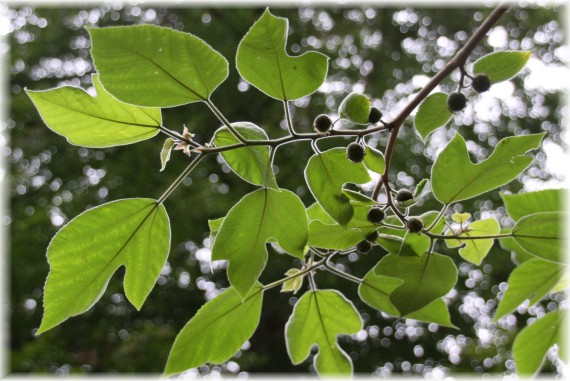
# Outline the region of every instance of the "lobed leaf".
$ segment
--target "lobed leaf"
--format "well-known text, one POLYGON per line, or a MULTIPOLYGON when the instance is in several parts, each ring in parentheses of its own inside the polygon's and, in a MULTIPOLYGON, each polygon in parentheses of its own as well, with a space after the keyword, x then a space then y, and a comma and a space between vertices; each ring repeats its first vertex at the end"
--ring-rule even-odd
MULTIPOLYGON (((475 221, 469 225, 468 229, 462 232, 457 239, 447 239, 445 240, 447 247, 452 248, 462 246, 459 250, 460 256, 466 260, 476 265, 480 265, 483 259, 486 257, 494 243, 494 239, 469 239, 466 237, 490 236, 500 234, 500 227, 498 221, 493 218, 475 221)), ((447 235, 453 235, 453 231, 448 231, 447 235)))
POLYGON ((226 361, 233 356, 252 335, 259 324, 262 306, 263 296, 262 284, 256 282, 243 300, 234 288, 229 288, 202 306, 196 314, 183 328, 177 336, 171 349, 166 365, 164 376, 180 373, 186 370, 200 366, 208 362, 218 364, 226 361))
POLYGON ((488 76, 492 83, 495 83, 507 80, 515 76, 526 64, 531 55, 531 51, 504 51, 500 52, 494 52, 478 59, 473 65, 473 74, 485 74, 488 76))
POLYGON ((312 156, 309 160, 305 169, 305 178, 308 186, 316 200, 327 213, 342 226, 346 226, 354 214, 354 210, 349 198, 343 193, 343 184, 348 183, 362 184, 370 181, 370 177, 366 169, 362 163, 353 163, 347 159, 343 148, 334 148, 327 151, 312 156))
POLYGON ((288 19, 274 16, 266 9, 260 19, 255 22, 238 46, 236 58, 236 64, 239 74, 248 82, 272 98, 285 101, 297 99, 315 92, 325 80, 328 68, 328 57, 320 53, 311 51, 295 57, 289 56, 286 52, 285 48, 288 32, 288 19))
POLYGON ((88 147, 98 148, 130 144, 151 138, 158 134, 162 121, 160 108, 143 108, 118 101, 103 88, 97 75, 92 75, 96 96, 92 96, 82 89, 69 86, 62 87, 45 91, 25 91, 35 105, 48 128, 65 137, 71 144, 88 147))
MULTIPOLYGON (((227 165, 239 176, 243 179, 255 185, 259 185, 274 189, 278 188, 274 175, 270 154, 270 150, 268 146, 249 146, 226 151, 220 153, 227 165)), ((230 124, 247 140, 267 140, 268 137, 264 130, 252 123, 248 122, 237 122, 230 124)), ((240 142, 227 127, 222 127, 214 133, 213 143, 217 147, 223 147, 239 143, 240 142)))
POLYGON ((520 374, 529 376, 538 373, 549 349, 555 344, 559 345, 561 354, 565 351, 565 328, 566 310, 556 310, 545 315, 530 325, 521 330, 515 339, 512 351, 518 372, 520 374))
POLYGON ((524 155, 529 150, 538 148, 544 133, 538 134, 508 137, 500 141, 491 155, 485 160, 477 164, 471 162, 464 139, 458 134, 453 138, 438 156, 432 168, 432 188, 434 196, 442 203, 447 204, 471 198, 496 188, 513 180, 532 162, 532 158, 524 155))
POLYGON ((304 255, 304 250, 307 240, 308 222, 305 208, 298 196, 287 190, 278 190, 263 188, 248 194, 232 207, 223 221, 216 236, 212 251, 212 260, 220 260, 224 259, 229 261, 228 278, 230 283, 242 298, 249 292, 265 267, 268 255, 265 243, 270 240, 275 240, 285 251, 294 256, 302 259, 304 255))
POLYGON ((403 316, 420 309, 439 297, 443 296, 452 289, 457 280, 457 270, 452 260, 448 257, 435 253, 429 254, 425 253, 420 256, 400 256, 389 254, 382 258, 374 269, 376 274, 400 279, 404 282, 390 293, 390 301, 403 316))
POLYGON ((316 290, 306 292, 296 304, 285 328, 285 335, 288 354, 294 364, 299 364, 309 356, 312 345, 317 345, 319 350, 314 359, 315 368, 320 376, 347 375, 352 374, 352 362, 349 356, 339 346, 337 340, 337 334, 354 334, 362 330, 362 320, 352 303, 336 290, 316 290))
POLYGON ((44 297, 44 314, 37 334, 43 333, 71 317, 86 311, 100 299, 112 275, 123 264, 126 268, 124 284, 126 297, 137 309, 141 307, 154 285, 166 261, 170 245, 170 225, 164 206, 151 199, 140 199, 119 200, 96 207, 81 214, 72 220, 54 236, 48 248, 47 254, 50 270, 45 286, 44 297))
POLYGON ((447 105, 447 100, 448 96, 446 93, 434 93, 428 96, 420 105, 414 119, 414 126, 424 142, 428 135, 436 129, 445 125, 451 118, 453 114, 449 109, 447 105))
POLYGON ((154 107, 171 107, 208 99, 212 93, 228 76, 228 61, 201 39, 191 34, 153 25, 136 25, 126 27, 86 28, 91 36, 92 54, 95 66, 106 89, 119 100, 136 105, 154 107))
POLYGON ((537 258, 533 258, 516 267, 511 273, 508 280, 508 287, 503 297, 500 301, 493 320, 496 321, 514 310, 527 299, 530 299, 530 307, 539 301, 550 292, 553 288, 563 277, 565 270, 564 266, 537 258))
POLYGON ((544 212, 530 215, 520 218, 512 230, 513 239, 521 248, 536 256, 551 261, 561 263, 563 262, 562 253, 565 241, 563 234, 562 221, 565 215, 563 212, 544 212))

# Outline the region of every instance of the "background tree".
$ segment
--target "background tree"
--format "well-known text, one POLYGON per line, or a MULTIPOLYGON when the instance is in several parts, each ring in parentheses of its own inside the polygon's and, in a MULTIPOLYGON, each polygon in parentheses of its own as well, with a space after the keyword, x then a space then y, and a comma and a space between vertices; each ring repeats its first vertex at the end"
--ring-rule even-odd
MULTIPOLYGON (((175 335, 202 303, 228 284, 222 267, 210 271, 207 219, 223 217, 229 208, 255 188, 239 180, 226 166, 208 159, 166 203, 173 225, 171 254, 157 285, 139 313, 123 298, 122 281, 114 277, 101 301, 88 312, 36 339, 32 335, 40 320, 43 283, 48 270, 44 254, 51 237, 68 220, 87 208, 112 200, 137 196, 154 198, 187 164, 173 159, 159 177, 159 139, 130 146, 100 150, 74 147, 45 128, 22 88, 45 89, 64 84, 90 86, 92 69, 88 36, 83 27, 151 23, 185 30, 203 38, 231 61, 240 40, 264 9, 173 9, 156 7, 104 5, 82 9, 4 8, 10 23, 11 100, 8 127, 10 134, 11 214, 9 218, 11 265, 11 370, 15 372, 161 372, 175 335)), ((349 91, 365 91, 390 120, 413 94, 459 49, 490 9, 439 9, 309 8, 273 8, 275 14, 288 18, 292 26, 287 47, 294 53, 313 49, 331 56, 328 79, 319 92, 295 102, 294 124, 307 133, 316 114, 332 113, 349 91)), ((439 130, 423 145, 408 122, 401 129, 392 165, 399 170, 390 180, 397 186, 411 189, 421 179, 428 176, 438 147, 450 139, 457 128, 469 142, 473 155, 486 158, 498 140, 512 134, 549 132, 543 145, 551 149, 540 153, 526 176, 501 188, 507 192, 557 186, 563 180, 546 159, 560 150, 562 109, 560 104, 561 86, 542 79, 545 72, 564 72, 559 5, 547 9, 530 6, 512 9, 471 56, 473 60, 495 49, 522 49, 534 51, 527 69, 511 83, 493 87, 492 96, 476 98, 462 114, 455 115, 452 127, 439 130)), ((453 321, 460 331, 386 317, 357 301, 356 288, 340 279, 316 276, 320 286, 342 289, 365 318, 365 330, 341 343, 355 361, 355 372, 399 373, 492 372, 513 371, 513 363, 508 360, 513 337, 531 318, 558 307, 563 300, 559 293, 527 311, 524 307, 498 324, 489 321, 497 303, 496 298, 514 265, 509 252, 496 245, 480 267, 459 262, 458 292, 448 295, 453 321)), ((283 344, 283 329, 295 297, 272 290, 272 303, 265 303, 260 327, 241 353, 224 366, 199 368, 201 374, 212 371, 293 372, 307 368, 291 366, 283 344)), ((229 78, 212 97, 233 120, 251 120, 262 126, 272 137, 286 130, 281 104, 266 97, 239 78, 233 68, 229 78)), ((312 201, 299 172, 312 154, 309 143, 299 143, 282 149, 276 159, 278 184, 295 192, 309 205, 312 201)), ((184 123, 204 142, 220 124, 204 106, 192 106, 163 111, 164 124, 180 131, 184 123)), ((477 211, 476 216, 506 217, 500 199, 485 196, 459 203, 456 210, 477 211)), ((278 279, 291 265, 278 256, 272 256, 261 280, 278 279)), ((378 260, 370 255, 353 262, 349 256, 342 264, 351 272, 361 274, 378 260)), ((457 83, 447 80, 440 87, 449 94, 457 83)), ((382 135, 376 143, 383 148, 386 143, 382 135)))

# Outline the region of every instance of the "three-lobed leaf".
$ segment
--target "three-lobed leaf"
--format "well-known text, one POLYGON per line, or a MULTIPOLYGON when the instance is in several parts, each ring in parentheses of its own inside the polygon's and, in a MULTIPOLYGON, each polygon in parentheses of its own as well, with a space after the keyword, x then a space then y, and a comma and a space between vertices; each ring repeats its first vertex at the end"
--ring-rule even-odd
POLYGON ((336 290, 313 290, 305 293, 296 304, 285 328, 285 335, 288 354, 294 364, 299 364, 309 356, 312 345, 317 345, 319 350, 314 359, 315 367, 320 376, 350 375, 352 371, 352 362, 349 356, 338 346, 337 335, 342 334, 354 334, 362 330, 362 321, 358 312, 352 303, 336 290))
POLYGON ((352 218, 354 214, 354 210, 349 198, 343 192, 343 185, 347 183, 361 184, 370 181, 370 177, 363 163, 353 163, 346 158, 345 150, 341 148, 334 148, 321 153, 313 155, 309 160, 305 169, 305 178, 308 186, 315 199, 328 214, 342 226, 346 226, 352 218))
POLYGON ((453 138, 438 156, 432 168, 432 188, 434 196, 442 203, 447 204, 471 198, 496 188, 513 180, 532 162, 532 158, 524 155, 527 151, 538 148, 544 133, 509 137, 503 139, 498 143, 493 152, 487 159, 477 164, 472 163, 469 157, 465 140, 458 134, 453 138))
POLYGON ((564 353, 566 348, 565 337, 565 328, 566 310, 556 310, 545 315, 530 325, 521 330, 515 339, 512 350, 518 373, 522 375, 529 376, 535 375, 540 369, 548 351, 556 343, 559 347, 559 352, 564 353))
POLYGON ((507 80, 515 76, 526 64, 531 55, 531 51, 503 51, 489 54, 478 59, 473 66, 473 74, 484 74, 488 76, 492 83, 495 83, 507 80))
POLYGON ((249 292, 265 267, 268 255, 266 245, 269 240, 275 240, 284 251, 298 258, 303 258, 305 246, 307 241, 308 221, 305 208, 298 196, 291 192, 283 189, 279 190, 263 188, 246 195, 229 211, 218 230, 212 250, 212 260, 229 260, 227 275, 230 283, 242 298, 249 292))
POLYGON ((121 199, 90 209, 72 220, 54 236, 48 248, 47 254, 50 270, 45 286, 44 297, 44 315, 37 335, 50 329, 71 317, 87 311, 102 295, 111 277, 120 266, 126 266, 124 285, 126 297, 139 310, 155 283, 166 261, 170 245, 170 225, 164 206, 151 199, 121 199))
POLYGON ((93 60, 103 85, 116 98, 125 102, 147 107, 171 107, 208 99, 212 93, 228 76, 228 61, 201 39, 191 34, 152 25, 137 25, 125 27, 87 28, 91 38, 93 60))
POLYGON ((272 98, 285 101, 297 99, 315 92, 325 80, 328 69, 328 57, 320 53, 312 51, 293 57, 288 55, 285 49, 288 31, 288 19, 274 16, 266 9, 260 19, 255 22, 238 46, 236 58, 236 64, 239 74, 248 82, 272 98))
POLYGON ((400 256, 389 254, 382 258, 374 269, 376 274, 403 280, 403 283, 390 293, 390 301, 403 316, 420 309, 439 297, 443 296, 452 289, 457 280, 457 270, 452 260, 448 257, 436 253, 426 254, 419 256, 400 256))
POLYGON ((414 119, 414 127, 424 141, 428 135, 436 129, 445 125, 451 118, 453 114, 449 109, 447 105, 447 100, 448 96, 446 93, 434 93, 428 96, 420 105, 414 119))
MULTIPOLYGON (((497 220, 493 218, 475 221, 469 225, 469 227, 460 233, 457 239, 447 239, 445 240, 447 247, 451 248, 460 247, 459 253, 462 258, 476 265, 480 265, 482 261, 488 254, 494 242, 494 238, 484 239, 469 239, 469 237, 476 237, 491 236, 499 234, 501 229, 497 220)), ((451 229, 446 235, 454 235, 451 229)))
POLYGON ((164 373, 165 376, 182 372, 186 370, 200 366, 207 362, 216 363, 222 363, 227 360, 238 351, 245 341, 251 337, 259 324, 263 298, 262 284, 256 283, 243 300, 234 288, 229 288, 202 306, 196 314, 184 327, 177 336, 170 352, 164 373))
POLYGON ((555 263, 537 258, 532 258, 516 267, 509 276, 508 283, 508 287, 503 297, 500 301, 495 314, 494 319, 496 321, 514 310, 527 299, 530 299, 530 306, 535 304, 551 291, 563 276, 565 271, 565 267, 555 263))
POLYGON ((518 245, 531 254, 544 259, 555 262, 562 263, 563 259, 562 251, 564 246, 565 241, 563 228, 564 212, 542 212, 525 216, 518 220, 511 232, 513 239, 518 245))
MULTIPOLYGON (((243 179, 255 185, 259 185, 271 188, 277 188, 270 156, 270 150, 268 146, 256 146, 254 145, 221 152, 220 154, 229 167, 239 176, 243 179)), ((247 140, 267 140, 268 137, 264 130, 252 123, 248 122, 236 122, 231 124, 238 133, 247 140)), ((222 127, 214 133, 213 142, 216 147, 223 147, 239 143, 240 142, 227 127, 222 127)))
POLYGON ((158 134, 162 122, 161 111, 157 108, 145 108, 132 105, 119 101, 112 96, 102 87, 98 75, 92 75, 96 96, 92 96, 82 89, 69 86, 43 91, 36 91, 26 90, 26 92, 38 110, 47 127, 66 138, 71 144, 88 147, 98 148, 130 144, 151 138, 158 134))

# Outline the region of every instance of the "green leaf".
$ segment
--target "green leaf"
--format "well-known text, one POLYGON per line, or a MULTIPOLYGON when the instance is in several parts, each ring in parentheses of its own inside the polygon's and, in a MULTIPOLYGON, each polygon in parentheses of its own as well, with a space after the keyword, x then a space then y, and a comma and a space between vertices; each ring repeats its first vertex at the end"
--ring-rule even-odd
POLYGON ((222 223, 216 237, 212 252, 212 260, 220 260, 224 259, 229 261, 228 276, 230 283, 242 298, 247 294, 265 267, 268 257, 266 242, 271 239, 276 240, 285 251, 294 256, 302 259, 304 255, 304 250, 307 240, 308 222, 305 208, 298 196, 287 190, 277 190, 263 188, 248 194, 232 207, 222 223))
POLYGON ((336 224, 336 221, 326 213, 319 203, 315 202, 308 208, 307 209, 307 214, 309 218, 310 221, 317 220, 318 220, 326 224, 336 224))
POLYGON ((565 209, 563 203, 565 196, 566 190, 562 189, 551 189, 545 190, 515 194, 501 194, 506 209, 510 217, 515 221, 525 216, 536 213, 543 212, 549 212, 564 211, 565 209))
POLYGON ((165 169, 167 163, 170 159, 172 148, 174 145, 174 140, 171 138, 167 138, 165 141, 160 153, 161 165, 160 173, 161 172, 165 169))
POLYGON ((434 196, 441 202, 446 204, 471 198, 483 193, 489 191, 509 182, 515 178, 532 162, 532 158, 524 155, 528 150, 537 149, 545 133, 508 137, 500 141, 491 155, 486 160, 474 165, 470 160, 465 141, 458 133, 454 137, 438 156, 432 168, 432 188, 434 196))
MULTIPOLYGON (((365 276, 359 286, 358 292, 359 296, 365 303, 378 310, 396 317, 401 316, 400 313, 390 300, 390 294, 403 283, 403 280, 391 277, 376 274, 373 268, 365 276)), ((444 326, 456 328, 451 322, 449 311, 443 299, 439 298, 434 300, 427 305, 416 311, 410 313, 404 317, 410 319, 427 322, 432 322, 444 326)))
POLYGON ((274 16, 266 9, 262 16, 250 29, 240 43, 237 50, 236 63, 239 74, 248 82, 272 98, 285 101, 297 99, 315 92, 325 80, 328 68, 328 57, 320 53, 311 51, 295 57, 289 56, 285 49, 288 32, 288 19, 274 16))
POLYGON ((526 64, 531 55, 531 51, 503 51, 489 54, 478 59, 473 66, 473 75, 484 74, 488 76, 492 83, 495 83, 507 80, 515 76, 526 64))
POLYGON ((315 368, 320 376, 347 375, 352 374, 352 362, 350 358, 339 346, 337 340, 337 334, 355 334, 362 329, 362 322, 360 316, 352 303, 336 290, 317 290, 306 292, 296 304, 285 328, 286 341, 288 354, 294 364, 299 364, 309 356, 312 345, 317 345, 319 350, 314 359, 315 368))
POLYGON ((377 202, 371 198, 359 192, 348 189, 343 189, 342 192, 345 195, 351 200, 353 205, 356 204, 364 204, 369 206, 378 204, 377 203, 377 202))
POLYGON ((361 228, 357 228, 343 227, 338 224, 326 224, 318 220, 314 220, 309 223, 309 232, 308 245, 321 248, 343 250, 351 247, 364 239, 369 234, 376 230, 376 227, 372 226, 361 228))
POLYGON ((420 256, 398 256, 389 254, 382 258, 374 270, 376 274, 400 279, 405 282, 396 288, 390 295, 390 300, 403 316, 420 309, 439 297, 443 296, 452 289, 457 280, 457 270, 452 260, 448 257, 435 253, 430 254, 426 253, 420 256))
POLYGON ((126 297, 139 310, 153 287, 166 261, 170 245, 170 225, 164 206, 151 199, 141 199, 118 200, 96 207, 81 214, 72 220, 54 236, 48 248, 47 256, 50 268, 44 291, 44 313, 40 328, 36 334, 43 333, 71 317, 85 312, 100 299, 112 275, 123 264, 126 268, 124 283, 126 297))
POLYGON ((493 320, 496 321, 514 310, 527 299, 530 299, 530 307, 541 300, 560 280, 564 276, 565 267, 539 258, 533 258, 516 267, 511 273, 508 280, 508 287, 498 306, 497 311, 493 320))
POLYGON ((428 189, 425 187, 429 184, 429 180, 430 179, 424 178, 417 184, 415 189, 413 193, 413 198, 415 199, 419 199, 423 194, 424 193, 424 189, 428 189))
POLYGON ((106 89, 119 100, 141 106, 158 107, 171 107, 208 99, 212 93, 228 76, 228 63, 226 59, 198 37, 187 33, 152 25, 137 25, 124 27, 86 28, 91 36, 94 64, 106 89))
POLYGON ((396 236, 396 235, 380 233, 378 238, 376 242, 384 249, 388 252, 393 254, 397 254, 400 252, 403 242, 403 237, 396 236))
POLYGON ((295 295, 303 285, 304 275, 295 276, 302 271, 301 269, 293 268, 286 271, 285 275, 289 277, 296 276, 290 279, 289 279, 282 284, 281 292, 291 292, 295 295))
POLYGON ((562 224, 565 213, 561 212, 546 212, 533 214, 520 218, 512 230, 513 240, 524 249, 535 256, 551 261, 560 263, 564 262, 562 252, 565 242, 563 235, 563 228, 562 224))
MULTIPOLYGON (((268 146, 249 146, 226 151, 220 153, 229 167, 239 176, 243 179, 255 185, 260 185, 271 188, 277 188, 277 186, 272 167, 270 155, 270 150, 268 146)), ((237 122, 230 124, 247 140, 267 140, 268 137, 264 130, 252 123, 248 122, 237 122)), ((226 127, 222 127, 215 132, 213 142, 216 147, 223 147, 241 142, 226 127)))
POLYGON ((562 353, 565 346, 565 328, 566 310, 556 310, 545 315, 541 318, 523 329, 517 336, 513 344, 513 355, 519 375, 533 375, 539 372, 548 351, 554 344, 558 344, 562 353))
MULTIPOLYGON (((469 225, 469 227, 459 235, 458 239, 447 239, 445 240, 447 247, 452 248, 464 245, 459 251, 460 256, 466 260, 476 265, 480 265, 482 261, 487 255, 494 243, 494 239, 462 239, 460 238, 465 237, 492 236, 500 233, 500 227, 498 222, 493 218, 475 221, 469 225)), ((453 235, 453 231, 448 231, 447 235, 453 235)))
POLYGON ((428 135, 436 129, 445 125, 451 118, 453 114, 449 109, 447 105, 447 101, 448 95, 444 93, 433 93, 426 98, 420 105, 414 119, 414 126, 424 142, 428 135))
POLYGON ((210 247, 214 246, 215 239, 223 221, 225 217, 220 217, 222 218, 214 219, 209 219, 208 222, 210 233, 209 237, 210 241, 209 243, 210 247))
POLYGON ((383 154, 378 150, 367 145, 365 147, 365 155, 363 161, 367 169, 379 174, 384 174, 385 170, 385 159, 383 154))
POLYGON ((371 103, 369 98, 363 94, 359 93, 352 92, 345 97, 339 106, 338 111, 339 116, 348 120, 356 124, 369 124, 369 116, 371 107, 371 103))
POLYGON ((354 211, 349 199, 342 191, 344 183, 350 183, 361 184, 370 181, 370 177, 363 163, 353 163, 346 158, 344 148, 334 148, 319 154, 313 155, 309 160, 305 169, 305 178, 311 192, 317 201, 326 212, 342 226, 346 226, 353 216, 354 211))
MULTIPOLYGON (((395 251, 389 250, 392 253, 402 255, 421 255, 428 251, 430 246, 430 240, 427 235, 419 233, 412 233, 405 229, 405 234, 403 240, 399 249, 395 251)), ((433 211, 428 211, 420 216, 426 228, 430 226, 440 213, 433 211)), ((432 228, 430 233, 435 234, 441 234, 441 233, 445 227, 445 221, 442 217, 432 228)))
POLYGON ((256 282, 243 301, 235 289, 230 288, 203 305, 193 318, 187 323, 177 336, 170 352, 164 372, 164 376, 180 373, 186 370, 200 366, 207 362, 219 364, 225 362, 237 352, 246 340, 250 338, 259 324, 263 298, 263 292, 262 285, 256 282))
POLYGON ((158 134, 162 121, 160 108, 143 108, 120 102, 109 94, 102 86, 97 75, 93 75, 92 78, 94 87, 97 94, 94 98, 81 88, 67 86, 45 91, 36 91, 26 90, 48 128, 65 137, 72 144, 81 146, 98 148, 130 144, 151 138, 158 134))

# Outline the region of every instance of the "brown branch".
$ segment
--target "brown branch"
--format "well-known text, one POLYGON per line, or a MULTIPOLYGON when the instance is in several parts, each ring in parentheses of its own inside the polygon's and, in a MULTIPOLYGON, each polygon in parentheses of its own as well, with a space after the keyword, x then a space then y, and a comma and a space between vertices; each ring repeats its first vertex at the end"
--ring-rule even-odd
MULTIPOLYGON (((416 95, 396 117, 393 121, 386 125, 391 128, 391 133, 385 151, 385 171, 376 185, 372 195, 372 199, 377 199, 383 183, 387 183, 393 153, 399 129, 406 119, 412 112, 430 93, 433 89, 456 69, 464 66, 466 61, 474 49, 488 32, 504 14, 508 9, 507 5, 500 3, 480 26, 463 47, 416 95)), ((390 195, 387 195, 389 203, 391 200, 390 195)))

